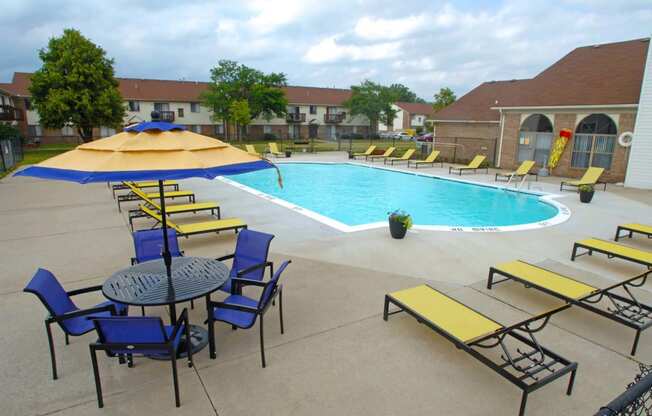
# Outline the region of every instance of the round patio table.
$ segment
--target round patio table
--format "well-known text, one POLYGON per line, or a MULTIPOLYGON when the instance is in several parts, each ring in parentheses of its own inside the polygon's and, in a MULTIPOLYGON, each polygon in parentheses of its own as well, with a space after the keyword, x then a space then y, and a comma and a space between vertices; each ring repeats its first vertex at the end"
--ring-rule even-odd
MULTIPOLYGON (((146 307, 169 305, 171 325, 175 325, 177 320, 176 304, 209 295, 220 288, 227 280, 229 276, 229 268, 222 262, 214 259, 195 257, 173 257, 171 267, 172 277, 168 279, 164 262, 160 259, 144 262, 118 271, 105 281, 102 287, 103 294, 110 300, 126 304, 146 307)), ((195 325, 190 325, 191 346, 193 354, 202 349, 208 344, 208 333, 205 328, 195 325)), ((179 356, 187 355, 184 342, 180 349, 179 356)), ((151 358, 162 358, 158 355, 151 358)))

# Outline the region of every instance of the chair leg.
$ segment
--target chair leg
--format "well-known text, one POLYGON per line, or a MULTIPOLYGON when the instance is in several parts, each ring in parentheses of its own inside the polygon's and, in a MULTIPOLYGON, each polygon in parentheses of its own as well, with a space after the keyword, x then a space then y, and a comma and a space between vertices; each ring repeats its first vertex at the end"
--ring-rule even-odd
POLYGON ((194 366, 192 347, 190 331, 189 325, 187 321, 186 320, 185 330, 186 342, 186 346, 188 362, 188 367, 191 368, 194 366))
POLYGON ((128 368, 132 368, 134 367, 133 358, 133 354, 127 354, 127 362, 128 368))
POLYGON ((65 336, 65 344, 68 345, 69 345, 69 336, 68 334, 64 334, 65 336))
POLYGON ((58 379, 56 363, 55 349, 54 346, 50 323, 46 319, 45 323, 48 340, 51 359, 52 372, 54 380, 58 379))
POLYGON ((97 398, 98 402, 98 407, 103 409, 103 399, 102 394, 101 383, 98 366, 96 354, 96 350, 91 346, 90 348, 90 352, 95 381, 97 398))
POLYGON ((144 306, 141 306, 141 312, 142 316, 145 316, 145 310, 144 306))
POLYGON ((214 334, 214 321, 212 315, 212 309, 210 305, 208 298, 206 304, 207 304, 208 320, 207 327, 208 325, 209 348, 209 357, 214 360, 216 357, 215 332, 214 334))
POLYGON ((262 367, 265 368, 266 366, 265 356, 264 349, 264 329, 263 331, 264 325, 263 316, 261 313, 260 318, 260 324, 259 322, 260 328, 260 343, 261 353, 262 367))
POLYGON ((191 306, 191 310, 192 308, 194 311, 194 300, 191 300, 190 302, 191 306))
POLYGON ((173 379, 175 398, 175 403, 176 407, 180 407, 179 389, 178 382, 177 366, 176 359, 176 351, 174 351, 171 347, 170 351, 171 363, 172 367, 173 379))
POLYGON ((279 290, 279 310, 280 322, 280 326, 281 334, 285 333, 284 332, 283 312, 282 293, 282 286, 279 290))

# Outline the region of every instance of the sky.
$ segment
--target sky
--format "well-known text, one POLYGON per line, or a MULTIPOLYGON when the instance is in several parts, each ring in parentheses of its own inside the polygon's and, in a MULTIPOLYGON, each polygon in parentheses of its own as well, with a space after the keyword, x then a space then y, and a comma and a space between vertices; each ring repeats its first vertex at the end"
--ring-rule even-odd
POLYGON ((211 69, 221 59, 230 59, 267 72, 284 72, 290 85, 347 88, 368 79, 385 84, 402 83, 428 101, 441 87, 450 87, 460 96, 484 81, 532 77, 576 47, 646 37, 652 35, 652 0, 508 0, 500 1, 376 0, 183 0, 179 1, 69 0, 0 0, 0 82, 10 82, 14 71, 35 71, 40 65, 38 50, 46 46, 49 38, 61 35, 64 28, 76 28, 106 51, 115 61, 116 75, 123 77, 208 81, 211 69))

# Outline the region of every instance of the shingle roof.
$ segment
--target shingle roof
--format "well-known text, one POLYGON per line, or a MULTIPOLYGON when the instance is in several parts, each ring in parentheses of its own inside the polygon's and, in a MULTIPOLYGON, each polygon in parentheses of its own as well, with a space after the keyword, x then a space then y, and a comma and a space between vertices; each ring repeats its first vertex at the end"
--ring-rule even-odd
MULTIPOLYGON (((200 94, 206 90, 208 83, 204 82, 125 78, 118 78, 120 92, 124 100, 163 101, 171 101, 188 102, 199 101, 200 94)), ((317 104, 339 106, 351 96, 351 91, 344 89, 293 86, 289 86, 284 88, 288 101, 292 104, 317 104)), ((17 72, 14 76, 11 84, 0 84, 5 85, 7 90, 16 96, 30 96, 29 89, 31 73, 17 72)))
POLYGON ((518 93, 529 80, 511 80, 509 81, 492 81, 483 83, 466 94, 450 105, 441 110, 435 112, 432 118, 435 120, 461 121, 459 120, 472 121, 499 121, 499 111, 490 109, 507 101, 511 102, 513 99, 518 97, 518 93))
POLYGON ((431 104, 423 103, 398 102, 397 102, 395 104, 403 110, 408 112, 413 115, 418 114, 429 116, 433 115, 435 111, 434 110, 431 104))

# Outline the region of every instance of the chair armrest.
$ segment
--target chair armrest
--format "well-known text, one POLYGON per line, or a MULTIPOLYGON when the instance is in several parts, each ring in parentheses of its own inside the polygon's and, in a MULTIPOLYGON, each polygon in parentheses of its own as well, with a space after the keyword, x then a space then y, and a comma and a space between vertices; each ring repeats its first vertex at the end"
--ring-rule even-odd
POLYGON ((175 339, 178 334, 179 330, 185 325, 189 325, 188 313, 187 308, 184 308, 180 315, 174 328, 172 333, 167 341, 171 341, 175 339))
POLYGON ((73 290, 66 292, 69 296, 73 296, 81 294, 88 293, 100 290, 102 289, 102 285, 95 285, 97 286, 93 286, 80 289, 73 290))
POLYGON ((216 260, 219 261, 229 260, 228 259, 234 258, 235 254, 235 253, 227 255, 214 259, 216 260))
POLYGON ((56 316, 52 316, 49 318, 51 321, 60 322, 70 319, 83 316, 91 315, 96 313, 109 311, 112 315, 116 314, 115 306, 112 304, 109 305, 85 309, 82 309, 56 316))
POLYGON ((245 312, 257 313, 258 309, 256 308, 240 305, 222 302, 210 302, 210 306, 214 308, 215 307, 219 308, 237 310, 245 312))
POLYGON ((262 287, 266 286, 267 283, 260 281, 252 279, 238 278, 231 278, 232 282, 244 286, 250 285, 262 287))
POLYGON ((273 266, 273 263, 269 261, 262 263, 237 271, 237 276, 239 277, 243 275, 251 272, 261 268, 264 268, 268 266, 273 266))

